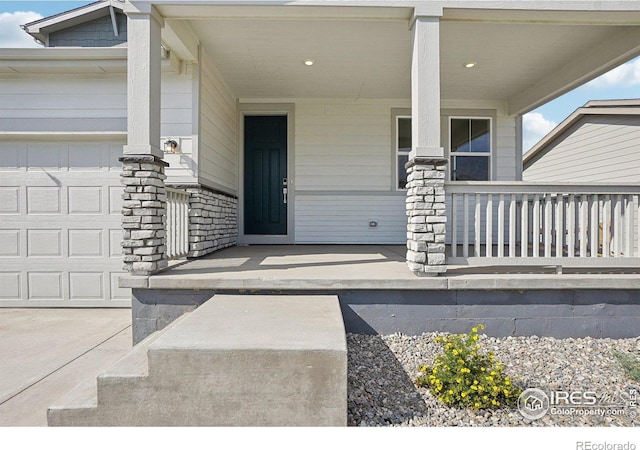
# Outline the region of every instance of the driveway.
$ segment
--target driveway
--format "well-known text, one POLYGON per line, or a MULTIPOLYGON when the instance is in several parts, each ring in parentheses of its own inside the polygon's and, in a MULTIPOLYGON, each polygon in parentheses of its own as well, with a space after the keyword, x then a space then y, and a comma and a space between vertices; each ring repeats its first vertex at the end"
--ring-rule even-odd
POLYGON ((132 348, 130 309, 0 309, 0 418, 0 426, 46 426, 46 412, 48 407, 67 392, 88 378, 95 377, 122 357, 132 348))

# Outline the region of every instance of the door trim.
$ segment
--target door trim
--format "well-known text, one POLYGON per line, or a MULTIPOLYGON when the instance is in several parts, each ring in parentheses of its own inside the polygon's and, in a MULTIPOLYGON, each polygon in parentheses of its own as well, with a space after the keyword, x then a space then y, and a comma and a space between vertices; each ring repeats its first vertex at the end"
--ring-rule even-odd
POLYGON ((263 244, 295 244, 295 162, 294 158, 295 152, 295 103, 238 103, 239 143, 238 153, 239 157, 238 228, 238 245, 263 244), (244 177, 245 173, 244 166, 244 117, 253 115, 267 116, 272 115, 282 115, 287 117, 287 166, 288 188, 287 213, 287 235, 245 235, 244 230, 244 177))

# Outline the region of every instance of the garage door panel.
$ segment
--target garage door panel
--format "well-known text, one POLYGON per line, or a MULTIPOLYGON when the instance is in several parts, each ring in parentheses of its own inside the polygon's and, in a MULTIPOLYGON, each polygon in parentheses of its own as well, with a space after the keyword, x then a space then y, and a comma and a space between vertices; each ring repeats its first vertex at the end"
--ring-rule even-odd
POLYGON ((96 172, 101 172, 104 165, 102 161, 106 157, 108 157, 108 144, 97 144, 92 146, 92 149, 87 149, 86 144, 70 144, 68 149, 69 171, 96 172))
POLYGON ((28 299, 53 300, 63 300, 63 272, 34 272, 32 271, 28 273, 28 299))
POLYGON ((60 187, 27 186, 26 190, 27 194, 27 210, 28 214, 61 214, 60 187))
POLYGON ((110 275, 110 295, 111 299, 116 300, 127 300, 131 298, 131 294, 129 289, 120 288, 118 284, 119 282, 119 278, 125 273, 121 272, 111 272, 110 275))
POLYGON ((118 258, 122 256, 122 251, 121 242, 123 238, 123 233, 121 229, 110 229, 109 232, 109 250, 110 248, 109 256, 113 258, 114 257, 118 257, 118 258))
POLYGON ((92 186, 70 186, 68 189, 68 196, 69 214, 102 214, 102 187, 92 186))
POLYGON ((69 272, 69 291, 71 300, 102 300, 105 296, 103 279, 104 274, 100 272, 69 272))
POLYGON ((21 280, 22 274, 19 272, 0 272, 0 286, 2 286, 2 289, 0 289, 0 300, 18 300, 22 298, 21 287, 22 282, 21 280))
POLYGON ((42 171, 46 169, 50 171, 61 171, 63 155, 66 154, 67 144, 45 142, 27 143, 27 171, 42 171))
POLYGON ((120 183, 122 142, 57 142, 33 141, 10 142, 0 142, 0 300, 0 307, 76 307, 81 306, 120 307, 130 305, 130 289, 119 289, 117 280, 122 273, 121 249, 122 233, 120 222, 123 188, 120 183))
POLYGON ((6 187, 0 187, 0 214, 20 214, 20 188, 17 186, 8 186, 6 187))
POLYGON ((103 251, 102 230, 90 229, 69 229, 69 258, 88 257, 100 257, 104 256, 103 251))
POLYGON ((17 170, 20 166, 20 145, 18 145, 11 143, 0 142, 0 154, 3 156, 0 159, 0 171, 13 171, 17 170))
POLYGON ((0 257, 20 257, 20 230, 14 229, 4 229, 0 231, 0 257))
POLYGON ((62 234, 61 230, 47 229, 27 230, 27 255, 30 257, 62 257, 62 234))

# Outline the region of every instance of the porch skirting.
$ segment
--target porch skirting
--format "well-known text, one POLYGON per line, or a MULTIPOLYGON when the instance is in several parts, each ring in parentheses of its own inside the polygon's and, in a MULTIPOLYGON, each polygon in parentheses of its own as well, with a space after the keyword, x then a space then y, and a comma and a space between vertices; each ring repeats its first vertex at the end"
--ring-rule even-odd
MULTIPOLYGON (((384 334, 401 333, 412 335, 435 331, 457 333, 468 332, 470 328, 480 323, 486 326, 485 333, 497 337, 534 335, 561 338, 577 338, 589 336, 599 338, 628 338, 640 335, 640 306, 637 302, 638 289, 607 290, 593 289, 502 290, 498 291, 476 290, 353 290, 345 291, 323 289, 308 293, 304 291, 287 291, 249 292, 253 294, 338 295, 346 331, 361 334, 384 334)), ((219 293, 237 293, 236 291, 208 289, 132 289, 133 340, 137 343, 155 331, 162 329, 187 311, 193 310, 219 293)))

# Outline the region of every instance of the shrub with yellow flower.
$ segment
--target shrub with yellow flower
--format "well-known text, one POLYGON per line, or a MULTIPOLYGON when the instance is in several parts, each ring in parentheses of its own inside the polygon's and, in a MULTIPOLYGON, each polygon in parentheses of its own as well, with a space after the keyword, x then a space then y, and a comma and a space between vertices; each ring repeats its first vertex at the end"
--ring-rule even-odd
POLYGON ((482 353, 478 341, 478 331, 485 328, 482 324, 472 328, 470 334, 438 336, 435 341, 443 346, 443 351, 436 356, 434 367, 421 366, 420 370, 423 374, 416 381, 417 387, 425 387, 431 390, 433 394, 438 396, 438 400, 446 404, 465 406, 474 409, 494 408, 503 405, 514 405, 517 401, 521 391, 518 387, 514 386, 511 380, 503 374, 503 365, 496 360, 492 352, 482 353))

